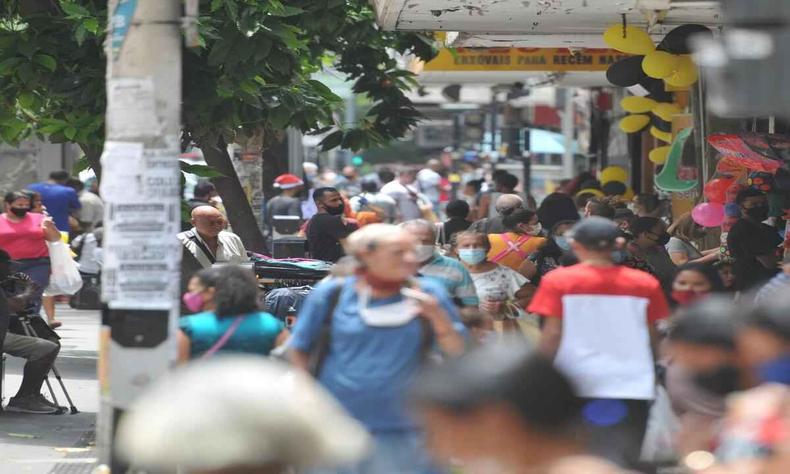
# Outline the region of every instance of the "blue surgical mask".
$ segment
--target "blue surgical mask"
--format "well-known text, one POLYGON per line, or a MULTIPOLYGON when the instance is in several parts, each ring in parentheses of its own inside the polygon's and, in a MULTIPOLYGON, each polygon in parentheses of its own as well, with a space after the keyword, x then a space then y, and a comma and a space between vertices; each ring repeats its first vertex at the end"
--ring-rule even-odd
POLYGON ((472 265, 475 265, 484 262, 486 259, 487 253, 485 249, 479 248, 475 248, 471 249, 459 249, 458 252, 459 257, 462 262, 472 265))
POLYGON ((571 250, 570 242, 569 242, 567 237, 563 236, 555 236, 554 238, 555 242, 560 249, 565 252, 567 252, 571 250))

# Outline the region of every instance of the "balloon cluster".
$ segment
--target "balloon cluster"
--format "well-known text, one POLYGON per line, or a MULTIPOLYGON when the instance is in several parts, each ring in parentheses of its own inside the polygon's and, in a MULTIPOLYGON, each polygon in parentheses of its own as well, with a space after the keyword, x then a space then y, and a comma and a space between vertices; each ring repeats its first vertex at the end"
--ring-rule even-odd
POLYGON ((602 170, 599 177, 604 195, 609 196, 615 196, 624 201, 630 201, 634 196, 633 190, 627 185, 628 175, 627 171, 623 168, 618 166, 609 166, 602 170))
MULTIPOLYGON (((733 207, 735 199, 740 188, 736 183, 736 178, 729 176, 722 176, 711 180, 704 185, 703 194, 708 201, 698 205, 692 211, 692 218, 698 224, 704 227, 717 227, 722 225, 726 217, 733 213, 733 207)), ((735 210, 737 213, 737 205, 735 205, 735 210)))
POLYGON ((649 158, 654 164, 663 164, 666 160, 670 150, 668 144, 672 142, 671 125, 672 116, 681 112, 681 107, 676 104, 657 101, 649 97, 630 96, 624 98, 621 102, 621 107, 630 114, 621 120, 619 125, 620 129, 627 133, 637 133, 642 131, 650 125, 650 132, 652 136, 666 144, 651 151, 649 158))
POLYGON ((671 101, 671 94, 666 92, 666 85, 675 90, 684 90, 698 81, 698 70, 690 55, 691 51, 689 41, 692 36, 701 34, 712 35, 711 31, 703 25, 691 24, 682 25, 670 31, 656 47, 651 37, 644 30, 623 24, 610 26, 604 33, 604 41, 612 48, 625 53, 635 55, 619 61, 611 66, 607 72, 607 78, 612 84, 623 87, 640 85, 660 102, 671 101))

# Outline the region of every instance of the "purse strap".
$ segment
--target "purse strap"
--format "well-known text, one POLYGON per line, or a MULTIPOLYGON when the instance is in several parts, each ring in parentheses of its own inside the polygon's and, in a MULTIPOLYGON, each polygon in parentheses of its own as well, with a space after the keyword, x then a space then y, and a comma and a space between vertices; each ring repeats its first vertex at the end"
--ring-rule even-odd
POLYGON ((246 315, 237 317, 231 325, 214 345, 200 357, 204 359, 211 357, 213 355, 223 347, 225 346, 228 341, 233 335, 246 317, 246 315))

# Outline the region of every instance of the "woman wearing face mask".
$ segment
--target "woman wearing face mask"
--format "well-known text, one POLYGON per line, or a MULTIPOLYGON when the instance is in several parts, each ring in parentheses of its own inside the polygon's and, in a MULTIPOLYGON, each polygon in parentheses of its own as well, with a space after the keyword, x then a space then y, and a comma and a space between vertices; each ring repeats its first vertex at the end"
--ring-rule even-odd
POLYGON ((60 240, 61 236, 51 219, 43 214, 30 212, 30 199, 24 192, 11 192, 6 195, 4 201, 4 212, 0 217, 0 247, 8 252, 14 262, 14 271, 26 274, 35 282, 38 288, 34 300, 34 312, 40 311, 42 292, 49 285, 50 267, 49 253, 46 242, 56 242, 60 240))
POLYGON ((455 356, 463 352, 465 330, 455 307, 444 289, 431 279, 413 279, 419 264, 415 249, 415 237, 407 231, 391 224, 371 224, 351 234, 346 241, 347 250, 358 262, 356 275, 343 278, 331 278, 315 288, 302 305, 288 345, 293 364, 311 372, 344 406, 348 412, 366 427, 374 439, 373 452, 360 464, 337 470, 344 473, 391 472, 432 473, 431 463, 422 449, 423 441, 419 428, 407 413, 407 389, 412 378, 435 347, 446 355, 455 356))
POLYGON ((570 261, 572 255, 569 241, 565 234, 577 221, 571 220, 557 222, 551 230, 551 234, 546 243, 539 249, 531 254, 521 267, 520 272, 528 278, 536 286, 538 286, 542 277, 546 274, 570 261))
POLYGON ((268 313, 260 311, 257 301, 258 291, 256 279, 249 270, 234 266, 225 266, 202 270, 189 282, 189 291, 182 297, 188 309, 198 314, 181 318, 179 322, 180 330, 178 337, 178 359, 182 362, 201 357, 209 356, 217 351, 228 352, 239 352, 266 355, 275 347, 283 343, 289 335, 284 323, 268 313))
POLYGON ((535 211, 519 208, 503 218, 503 223, 508 232, 500 234, 489 234, 490 250, 487 257, 491 262, 506 266, 514 270, 518 271, 528 256, 544 244, 547 240, 540 236, 542 228, 535 211))
POLYGON ((666 246, 668 252, 673 263, 677 265, 682 265, 686 263, 703 263, 714 262, 718 260, 719 248, 712 249, 704 251, 699 251, 697 242, 705 236, 704 229, 693 220, 690 213, 686 213, 679 217, 667 230, 670 236, 671 236, 666 246))
POLYGON ((671 297, 673 302, 680 306, 686 306, 697 302, 709 296, 713 293, 718 293, 724 291, 724 287, 719 274, 715 267, 706 264, 698 263, 688 263, 678 268, 678 272, 673 283, 671 297))
POLYGON ((480 309, 495 322, 494 326, 498 331, 515 330, 519 328, 513 319, 521 313, 513 308, 521 309, 526 307, 534 292, 534 288, 524 276, 508 267, 493 262, 487 259, 491 249, 489 239, 482 233, 466 231, 456 234, 458 257, 469 272, 475 285, 480 304, 480 309))
POLYGON ((652 267, 665 290, 670 289, 677 270, 666 249, 666 244, 670 241, 670 236, 666 231, 666 225, 660 219, 653 217, 640 217, 633 223, 632 230, 633 239, 628 246, 628 252, 634 257, 645 261, 652 267))

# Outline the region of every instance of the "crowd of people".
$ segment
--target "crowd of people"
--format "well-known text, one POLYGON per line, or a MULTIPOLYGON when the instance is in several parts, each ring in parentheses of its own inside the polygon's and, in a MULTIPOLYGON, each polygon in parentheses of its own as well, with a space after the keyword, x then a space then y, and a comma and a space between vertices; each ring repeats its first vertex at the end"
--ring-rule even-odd
MULTIPOLYGON (((337 419, 337 433, 348 432, 355 448, 327 450, 329 427, 319 418, 301 417, 298 429, 312 436, 300 441, 291 431, 269 429, 284 423, 272 411, 249 410, 261 418, 222 424, 223 432, 241 446, 205 472, 280 472, 288 466, 304 468, 306 472, 347 474, 388 473, 656 472, 667 465, 714 472, 782 472, 790 467, 788 431, 790 424, 790 259, 783 258, 781 219, 769 209, 764 193, 746 187, 735 199, 741 215, 724 239, 714 238, 687 213, 674 217, 666 200, 655 194, 638 194, 629 200, 621 188, 601 185, 590 172, 566 182, 539 202, 520 192, 519 179, 511 173, 466 167, 459 183, 450 183, 442 163, 432 159, 422 168, 383 169, 363 177, 353 166, 336 173, 306 162, 303 175, 283 174, 273 182, 278 192, 263 205, 264 227, 273 241, 283 233, 282 222, 295 221, 306 243, 306 257, 335 264, 330 275, 312 287, 285 320, 262 309, 260 291, 241 239, 231 232, 207 185, 191 203, 191 226, 178 236, 184 246, 183 305, 178 336, 179 361, 218 374, 221 363, 203 360, 231 352, 276 359, 232 372, 240 379, 228 384, 246 395, 260 385, 256 372, 272 380, 296 370, 300 386, 327 407, 328 418, 337 419), (261 459, 238 436, 256 429, 262 444, 282 449, 261 459), (305 463, 291 452, 303 440, 302 450, 327 454, 305 463)), ((0 221, 0 245, 40 287, 45 287, 46 241, 60 240, 56 218, 34 212, 34 200, 21 193, 11 193, 0 221)), ((180 455, 168 461, 154 454, 167 452, 135 437, 159 425, 159 409, 137 410, 120 434, 129 460, 152 465, 191 461, 183 445, 162 442, 180 455)), ((35 354, 24 398, 41 388, 38 375, 57 351, 41 347, 35 354)), ((189 394, 194 404, 219 402, 227 396, 214 389, 189 394)), ((196 434, 171 426, 155 430, 176 439, 199 439, 196 434)), ((194 419, 186 425, 211 437, 211 416, 194 419)), ((139 402, 149 408, 163 402, 162 390, 139 402)), ((181 377, 192 388, 198 373, 188 366, 181 377)), ((81 239, 87 248, 93 225, 81 239)), ((251 400, 238 396, 239 409, 251 400)), ((39 191, 48 210, 47 192, 39 191)), ((184 418, 188 411, 172 408, 184 418)))

